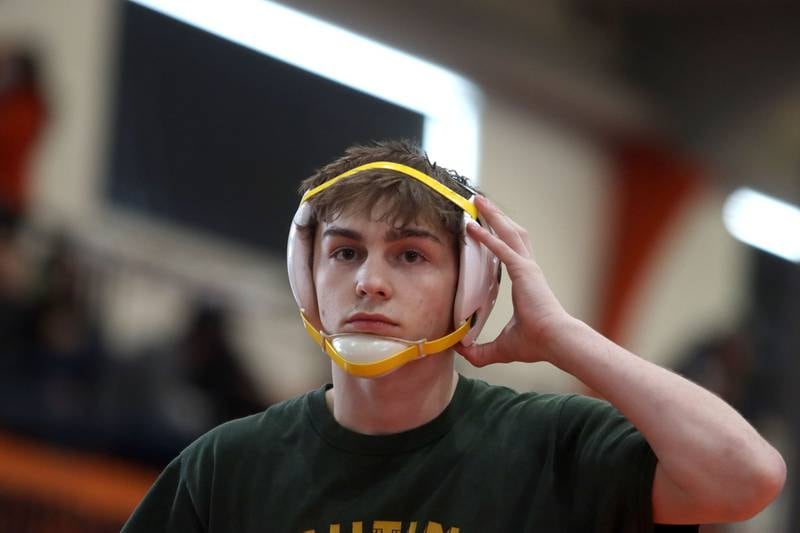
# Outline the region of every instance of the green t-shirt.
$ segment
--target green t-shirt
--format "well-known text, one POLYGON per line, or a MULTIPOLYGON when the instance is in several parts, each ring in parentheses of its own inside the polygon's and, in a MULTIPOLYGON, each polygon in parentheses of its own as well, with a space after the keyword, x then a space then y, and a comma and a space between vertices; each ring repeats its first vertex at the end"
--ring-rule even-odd
POLYGON ((525 394, 461 377, 450 405, 436 418, 423 426, 394 435, 364 436, 338 425, 323 399, 327 386, 271 407, 261 414, 226 423, 198 439, 169 464, 129 520, 122 532, 218 532, 357 533, 622 532, 652 532, 651 495, 656 458, 643 436, 608 403, 577 395, 525 394))

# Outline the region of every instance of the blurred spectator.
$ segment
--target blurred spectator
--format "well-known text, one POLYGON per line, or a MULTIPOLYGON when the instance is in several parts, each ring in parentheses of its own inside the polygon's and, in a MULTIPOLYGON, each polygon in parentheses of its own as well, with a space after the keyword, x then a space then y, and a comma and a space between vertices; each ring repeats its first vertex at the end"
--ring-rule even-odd
POLYGON ((753 377, 753 346, 749 335, 743 330, 713 335, 703 340, 690 350, 677 371, 720 396, 741 411, 749 401, 749 390, 753 377))
POLYGON ((30 327, 31 312, 29 271, 17 240, 15 225, 6 220, 0 222, 0 369, 2 374, 16 371, 22 363, 21 355, 29 349, 28 342, 31 336, 30 327))
POLYGON ((0 218, 15 222, 24 216, 27 208, 29 181, 29 166, 33 149, 45 123, 46 108, 39 83, 37 63, 31 53, 0 43, 0 218))
POLYGON ((263 410, 267 403, 240 364, 241 358, 230 342, 226 315, 223 308, 200 302, 192 310, 185 330, 179 338, 165 345, 150 347, 121 364, 114 379, 110 382, 107 403, 109 421, 114 441, 111 448, 118 453, 162 467, 190 442, 201 434, 222 422, 263 410))
POLYGON ((175 340, 149 347, 125 359, 109 352, 103 341, 98 313, 90 300, 91 273, 80 259, 80 251, 68 237, 36 235, 43 240, 44 257, 37 261, 22 251, 17 224, 6 219, 0 220, 0 426, 57 444, 83 450, 111 452, 161 466, 200 434, 226 420, 258 412, 267 404, 240 363, 241 359, 229 337, 227 315, 221 307, 204 303, 193 305, 185 330, 175 340))
POLYGON ((240 355, 236 353, 229 339, 227 317, 221 308, 204 304, 196 307, 184 337, 179 344, 177 353, 185 381, 199 390, 209 398, 213 412, 214 426, 222 422, 251 414, 263 408, 263 403, 256 393, 254 385, 240 364, 240 355))
POLYGON ((5 426, 58 443, 85 449, 98 447, 101 430, 96 423, 98 394, 107 358, 101 343, 97 325, 85 300, 84 275, 77 261, 74 249, 66 238, 61 237, 54 241, 42 268, 37 275, 29 276, 26 282, 16 280, 12 273, 18 270, 28 273, 35 270, 11 242, 6 242, 4 267, 0 282, 4 288, 0 302, 4 339, 2 359, 5 372, 1 380, 3 403, 0 413, 5 426))
POLYGON ((76 250, 68 238, 59 235, 53 244, 36 284, 33 299, 33 336, 26 366, 32 383, 32 390, 38 391, 41 412, 39 432, 53 441, 86 448, 98 445, 97 437, 100 432, 96 425, 98 406, 98 393, 106 370, 107 354, 102 344, 97 322, 87 300, 87 274, 78 261, 76 250))
POLYGON ((32 336, 31 311, 29 293, 30 272, 18 242, 18 228, 26 211, 29 173, 28 168, 33 149, 44 124, 45 108, 38 81, 37 66, 31 53, 17 48, 10 44, 0 42, 0 372, 5 378, 5 390, 14 386, 10 377, 17 374, 23 361, 22 353, 27 353, 30 348, 27 344, 32 336))

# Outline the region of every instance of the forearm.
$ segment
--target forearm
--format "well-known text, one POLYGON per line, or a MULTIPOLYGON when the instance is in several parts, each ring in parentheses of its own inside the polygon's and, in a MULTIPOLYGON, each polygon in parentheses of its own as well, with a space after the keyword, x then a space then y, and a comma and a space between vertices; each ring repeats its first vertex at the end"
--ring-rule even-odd
POLYGON ((610 341, 581 322, 571 319, 563 321, 548 338, 546 352, 548 361, 579 379, 614 405, 646 438, 659 460, 659 468, 690 497, 726 512, 725 507, 759 506, 759 498, 764 499, 762 507, 779 491, 786 470, 780 456, 741 415, 717 396, 676 374, 640 358, 610 341))

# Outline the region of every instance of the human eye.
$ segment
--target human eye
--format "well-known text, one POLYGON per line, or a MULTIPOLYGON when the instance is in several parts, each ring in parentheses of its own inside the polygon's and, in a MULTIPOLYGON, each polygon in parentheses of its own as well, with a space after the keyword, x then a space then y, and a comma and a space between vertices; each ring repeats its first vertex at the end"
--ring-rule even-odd
POLYGON ((355 261, 358 257, 358 252, 354 248, 346 247, 340 247, 335 250, 331 253, 331 257, 337 261, 346 262, 355 261))
POLYGON ((402 262, 410 264, 418 263, 425 260, 425 258, 423 254, 417 250, 413 249, 404 250, 401 254, 401 258, 402 262))

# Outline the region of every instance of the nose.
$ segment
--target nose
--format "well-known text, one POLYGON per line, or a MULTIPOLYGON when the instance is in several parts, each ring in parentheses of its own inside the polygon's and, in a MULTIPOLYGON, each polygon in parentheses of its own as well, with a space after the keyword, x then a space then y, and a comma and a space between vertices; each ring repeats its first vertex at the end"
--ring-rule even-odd
POLYGON ((359 297, 376 297, 386 299, 390 298, 393 292, 386 268, 379 258, 370 257, 363 262, 358 271, 357 275, 355 289, 359 297))

